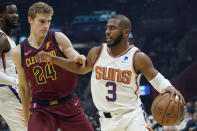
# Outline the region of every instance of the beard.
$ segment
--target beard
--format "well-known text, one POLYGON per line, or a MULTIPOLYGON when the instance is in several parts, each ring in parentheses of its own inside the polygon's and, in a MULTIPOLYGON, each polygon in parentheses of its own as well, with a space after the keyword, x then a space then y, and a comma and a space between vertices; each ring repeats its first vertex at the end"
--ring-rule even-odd
POLYGON ((109 47, 113 47, 117 45, 117 44, 121 42, 123 35, 123 33, 121 31, 120 33, 114 41, 113 43, 109 44, 106 45, 109 47))
POLYGON ((5 19, 5 25, 11 29, 16 29, 18 26, 18 21, 17 23, 13 23, 11 20, 5 19))

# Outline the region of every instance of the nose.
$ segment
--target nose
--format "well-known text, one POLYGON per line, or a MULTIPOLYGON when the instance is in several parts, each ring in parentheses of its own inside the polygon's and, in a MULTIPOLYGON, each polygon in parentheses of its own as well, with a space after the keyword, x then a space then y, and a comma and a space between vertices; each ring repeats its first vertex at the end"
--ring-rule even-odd
POLYGON ((13 13, 13 17, 16 18, 18 18, 18 13, 13 13))
POLYGON ((48 29, 50 25, 49 21, 48 23, 47 21, 44 25, 44 29, 48 29))
POLYGON ((108 35, 112 32, 108 29, 106 29, 105 34, 108 35))

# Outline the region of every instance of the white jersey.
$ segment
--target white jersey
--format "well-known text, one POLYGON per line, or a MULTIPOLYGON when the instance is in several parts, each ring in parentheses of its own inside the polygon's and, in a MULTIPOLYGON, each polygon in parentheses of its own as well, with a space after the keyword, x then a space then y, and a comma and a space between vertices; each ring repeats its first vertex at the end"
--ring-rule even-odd
POLYGON ((92 71, 91 82, 91 89, 93 100, 98 110, 103 112, 107 111, 108 112, 115 111, 123 109, 137 109, 142 104, 140 99, 139 96, 139 80, 141 75, 138 75, 135 71, 134 63, 135 55, 139 50, 139 49, 134 46, 130 46, 125 52, 120 55, 116 57, 111 56, 107 46, 106 44, 103 44, 98 56, 96 60, 92 71))
POLYGON ((10 49, 9 51, 4 53, 1 55, 0 64, 0 71, 6 73, 6 74, 15 78, 17 78, 17 74, 16 69, 11 56, 11 52, 12 48, 16 47, 16 46, 15 42, 0 29, 0 32, 4 33, 6 35, 10 45, 10 49))
MULTIPOLYGON (((17 92, 17 88, 12 86, 13 85, 9 85, 1 84, 0 82, 0 114, 5 120, 9 126, 9 128, 13 131, 27 131, 27 127, 24 124, 24 117, 23 112, 22 105, 20 102, 17 92)), ((12 60, 11 53, 12 48, 16 47, 16 45, 14 41, 1 30, 0 31, 6 35, 10 45, 10 50, 6 52, 1 55, 0 66, 0 71, 11 77, 13 77, 17 79, 17 74, 15 66, 12 60)))

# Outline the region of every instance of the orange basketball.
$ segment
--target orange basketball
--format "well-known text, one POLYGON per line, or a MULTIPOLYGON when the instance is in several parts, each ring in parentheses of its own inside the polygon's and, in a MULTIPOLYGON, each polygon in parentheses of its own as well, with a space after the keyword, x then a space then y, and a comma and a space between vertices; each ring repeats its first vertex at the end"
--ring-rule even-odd
POLYGON ((154 118, 159 124, 166 126, 170 126, 174 125, 178 123, 183 119, 184 111, 184 104, 180 104, 179 102, 175 102, 175 99, 170 100, 170 93, 163 93, 165 94, 160 94, 160 95, 156 97, 152 104, 151 111, 154 118))

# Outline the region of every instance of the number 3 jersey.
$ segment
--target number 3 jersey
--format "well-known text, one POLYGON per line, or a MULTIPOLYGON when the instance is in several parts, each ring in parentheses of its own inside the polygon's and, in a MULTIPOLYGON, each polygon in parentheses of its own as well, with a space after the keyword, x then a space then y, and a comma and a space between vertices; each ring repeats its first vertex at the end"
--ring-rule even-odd
POLYGON ((135 70, 134 63, 136 53, 140 50, 134 46, 131 46, 124 52, 120 55, 116 57, 111 56, 109 52, 108 48, 106 44, 103 44, 99 53, 98 57, 97 57, 92 71, 91 82, 91 89, 93 100, 98 110, 103 111, 115 111, 121 109, 134 109, 138 108, 141 104, 141 101, 139 97, 139 86, 138 88, 139 83, 140 75, 137 74, 135 70))
POLYGON ((32 98, 36 99, 45 100, 52 100, 64 97, 68 95, 73 92, 74 88, 75 87, 77 83, 76 78, 76 74, 71 73, 56 65, 48 62, 48 63, 44 62, 40 63, 36 60, 36 54, 42 50, 51 54, 52 55, 57 56, 64 57, 63 53, 59 48, 55 38, 55 32, 49 31, 43 43, 39 49, 37 49, 33 47, 29 44, 27 39, 23 41, 20 45, 21 49, 22 65, 29 80, 31 87, 31 94, 32 98))

